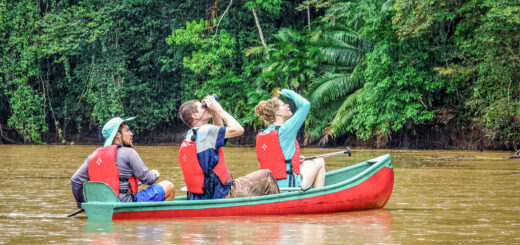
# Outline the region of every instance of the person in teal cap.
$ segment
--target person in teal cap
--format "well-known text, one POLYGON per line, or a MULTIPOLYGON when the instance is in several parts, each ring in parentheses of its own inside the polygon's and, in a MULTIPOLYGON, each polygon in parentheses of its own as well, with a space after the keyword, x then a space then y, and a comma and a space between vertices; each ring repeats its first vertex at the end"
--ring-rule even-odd
POLYGON ((131 120, 135 119, 135 117, 126 118, 116 117, 108 121, 104 126, 102 130, 102 134, 105 139, 104 146, 99 148, 90 155, 71 178, 71 184, 73 195, 78 207, 81 208, 81 203, 85 201, 83 194, 83 183, 87 181, 94 181, 103 182, 109 185, 122 202, 132 202, 155 201, 173 200, 175 195, 174 185, 169 181, 164 181, 154 184, 161 176, 157 170, 149 170, 133 147, 133 134, 126 123, 131 120), (152 186, 138 192, 138 182, 152 186))

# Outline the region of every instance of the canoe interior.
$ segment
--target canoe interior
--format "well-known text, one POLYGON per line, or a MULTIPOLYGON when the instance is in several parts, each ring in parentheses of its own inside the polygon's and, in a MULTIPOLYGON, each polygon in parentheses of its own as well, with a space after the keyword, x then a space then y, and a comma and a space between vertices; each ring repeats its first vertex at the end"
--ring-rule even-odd
MULTIPOLYGON (((336 184, 346 181, 347 182, 353 181, 353 177, 360 177, 359 175, 364 171, 365 171, 371 167, 375 164, 379 163, 383 168, 383 166, 387 167, 392 168, 389 155, 383 155, 383 156, 363 162, 344 168, 333 171, 326 173, 325 182, 324 187, 330 186, 336 184)), ((187 200, 186 194, 182 196, 179 196, 174 199, 178 201, 183 200, 187 200)), ((376 172, 380 168, 375 168, 373 172, 376 172)))

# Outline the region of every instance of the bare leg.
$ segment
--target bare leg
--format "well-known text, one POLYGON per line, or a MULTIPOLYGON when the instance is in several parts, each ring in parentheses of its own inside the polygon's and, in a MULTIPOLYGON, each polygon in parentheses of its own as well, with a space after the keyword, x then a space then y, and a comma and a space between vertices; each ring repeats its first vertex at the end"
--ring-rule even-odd
POLYGON ((319 188, 324 186, 325 178, 325 172, 326 174, 325 166, 325 162, 323 158, 318 158, 313 160, 315 164, 319 166, 319 170, 318 173, 317 173, 313 183, 313 188, 319 188))
POLYGON ((301 170, 300 171, 302 176, 302 180, 301 187, 306 188, 311 186, 314 188, 324 187, 325 175, 325 162, 323 158, 316 158, 318 159, 304 161, 301 166, 301 170))
POLYGON ((174 200, 175 196, 175 191, 173 183, 172 183, 169 181, 162 181, 159 183, 157 183, 163 187, 165 194, 165 201, 174 200))

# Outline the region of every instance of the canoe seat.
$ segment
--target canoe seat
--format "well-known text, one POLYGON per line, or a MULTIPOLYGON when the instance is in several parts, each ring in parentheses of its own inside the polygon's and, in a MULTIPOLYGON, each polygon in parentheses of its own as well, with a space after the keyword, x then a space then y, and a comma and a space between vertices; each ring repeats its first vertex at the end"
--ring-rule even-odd
POLYGON ((94 182, 88 181, 83 184, 83 189, 86 202, 119 202, 119 199, 114 192, 111 187, 106 184, 102 182, 94 182))

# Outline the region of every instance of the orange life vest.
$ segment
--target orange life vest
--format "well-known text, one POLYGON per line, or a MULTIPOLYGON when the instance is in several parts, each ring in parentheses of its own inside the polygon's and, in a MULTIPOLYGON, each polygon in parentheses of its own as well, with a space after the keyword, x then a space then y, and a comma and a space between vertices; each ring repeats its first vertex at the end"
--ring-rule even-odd
POLYGON ((278 134, 279 125, 276 128, 268 133, 260 132, 256 137, 256 148, 257 158, 259 162, 261 169, 270 169, 277 180, 287 178, 287 173, 291 171, 291 169, 287 170, 286 163, 292 163, 292 172, 296 174, 300 174, 300 149, 299 145, 297 141, 295 141, 295 152, 290 160, 286 160, 283 154, 280 144, 278 134))
POLYGON ((113 190, 115 194, 119 197, 120 192, 123 193, 131 193, 136 194, 138 189, 138 183, 137 179, 133 176, 129 178, 120 178, 116 163, 117 145, 112 145, 107 147, 97 149, 89 160, 88 169, 89 180, 92 181, 103 182, 109 185, 113 190), (130 185, 129 190, 120 190, 120 181, 129 181, 130 185))
POLYGON ((222 148, 219 149, 219 160, 215 167, 211 170, 210 170, 205 174, 202 169, 198 160, 197 154, 196 145, 195 141, 189 141, 183 140, 179 151, 178 158, 187 188, 189 192, 199 194, 204 194, 204 180, 205 176, 209 177, 210 173, 213 172, 217 175, 221 183, 225 185, 229 179, 230 173, 225 163, 224 156, 222 148))

